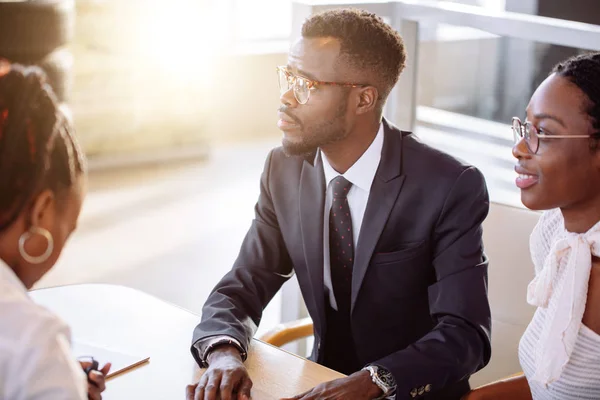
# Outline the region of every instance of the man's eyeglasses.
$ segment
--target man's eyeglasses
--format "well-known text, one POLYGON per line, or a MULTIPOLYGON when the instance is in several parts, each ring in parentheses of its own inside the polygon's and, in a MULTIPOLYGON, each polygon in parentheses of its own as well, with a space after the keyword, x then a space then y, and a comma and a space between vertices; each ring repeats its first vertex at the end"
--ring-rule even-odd
POLYGON ((282 95, 293 88, 294 97, 298 102, 300 104, 306 104, 309 99, 311 91, 318 87, 320 85, 325 85, 347 87, 365 87, 370 85, 364 84, 347 83, 320 81, 312 80, 302 76, 293 74, 286 69, 286 67, 281 66, 277 68, 279 82, 280 94, 282 95))
POLYGON ((516 144, 522 139, 524 139, 528 149, 531 154, 536 154, 539 148, 540 139, 573 139, 577 138, 580 139, 593 137, 597 134, 587 135, 549 135, 539 131, 531 122, 522 123, 518 117, 513 117, 512 123, 512 127, 515 143, 516 144))

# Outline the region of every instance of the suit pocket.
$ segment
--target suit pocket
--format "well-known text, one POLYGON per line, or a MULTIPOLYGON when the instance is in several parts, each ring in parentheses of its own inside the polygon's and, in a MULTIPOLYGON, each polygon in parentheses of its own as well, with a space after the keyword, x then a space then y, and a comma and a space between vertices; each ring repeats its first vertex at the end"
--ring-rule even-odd
POLYGON ((406 303, 412 296, 411 305, 427 300, 427 289, 434 278, 431 262, 431 256, 428 252, 430 247, 427 241, 407 243, 396 246, 392 252, 380 252, 373 255, 367 274, 367 291, 376 303, 389 304, 401 299, 406 303))
POLYGON ((400 244, 398 249, 391 252, 383 252, 375 253, 372 258, 371 263, 375 265, 393 264, 398 262, 412 259, 421 255, 426 251, 427 247, 425 241, 405 243, 400 244))

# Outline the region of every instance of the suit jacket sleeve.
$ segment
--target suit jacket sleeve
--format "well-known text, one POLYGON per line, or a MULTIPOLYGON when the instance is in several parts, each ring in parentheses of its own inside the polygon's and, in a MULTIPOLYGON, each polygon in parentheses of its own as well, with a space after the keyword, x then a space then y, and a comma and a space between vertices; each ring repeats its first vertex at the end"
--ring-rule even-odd
POLYGON ((388 369, 393 375, 397 384, 396 399, 410 399, 419 388, 427 387, 433 392, 466 378, 485 366, 489 361, 491 353, 491 317, 487 294, 487 259, 484 254, 482 240, 482 224, 489 210, 489 199, 484 178, 476 168, 470 167, 462 172, 455 182, 446 199, 434 232, 434 247, 433 262, 437 282, 429 287, 430 314, 436 325, 434 329, 413 344, 374 363, 388 369))
POLYGON ((273 153, 271 152, 267 158, 261 178, 259 199, 255 207, 255 217, 249 230, 246 235, 237 258, 231 271, 227 273, 212 291, 204 305, 201 322, 194 330, 191 351, 198 364, 202 366, 202 361, 194 343, 210 337, 224 335, 235 338, 246 351, 261 319, 263 310, 284 283, 293 273, 293 267, 279 228, 270 190, 270 181, 273 153))

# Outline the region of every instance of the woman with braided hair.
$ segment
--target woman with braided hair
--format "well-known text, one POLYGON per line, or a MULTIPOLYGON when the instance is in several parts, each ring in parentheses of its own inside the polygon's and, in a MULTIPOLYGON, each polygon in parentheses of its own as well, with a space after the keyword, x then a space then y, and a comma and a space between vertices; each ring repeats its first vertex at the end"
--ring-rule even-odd
POLYGON ((60 111, 53 93, 41 69, 12 64, 0 59, 0 400, 100 399, 105 386, 105 376, 111 367, 109 363, 99 371, 89 371, 87 384, 84 369, 90 366, 74 360, 70 352, 70 330, 57 316, 35 304, 26 293, 56 262, 69 236, 76 227, 85 191, 85 157, 77 143, 70 123, 60 111))
POLYGON ((516 142, 512 153, 518 162, 515 168, 518 175, 516 182, 521 191, 521 200, 526 207, 535 210, 545 210, 530 237, 531 256, 535 267, 535 276, 527 289, 527 301, 538 308, 519 343, 519 358, 524 375, 491 384, 470 392, 465 399, 532 399, 536 400, 581 399, 600 400, 600 132, 600 53, 591 53, 575 57, 558 64, 547 79, 539 86, 530 101, 524 123, 515 117, 512 122, 516 142))

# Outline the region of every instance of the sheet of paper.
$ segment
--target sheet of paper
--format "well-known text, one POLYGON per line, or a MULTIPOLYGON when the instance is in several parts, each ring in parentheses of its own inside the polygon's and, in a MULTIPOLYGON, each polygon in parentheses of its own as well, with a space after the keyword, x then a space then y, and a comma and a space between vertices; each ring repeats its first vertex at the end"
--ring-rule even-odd
POLYGON ((111 369, 107 377, 109 379, 148 362, 150 357, 128 354, 102 345, 83 342, 76 339, 74 339, 72 345, 72 352, 76 358, 83 357, 92 357, 99 362, 99 367, 102 367, 105 363, 110 362, 112 365, 111 369))

